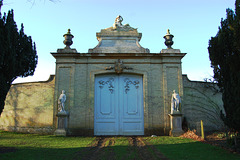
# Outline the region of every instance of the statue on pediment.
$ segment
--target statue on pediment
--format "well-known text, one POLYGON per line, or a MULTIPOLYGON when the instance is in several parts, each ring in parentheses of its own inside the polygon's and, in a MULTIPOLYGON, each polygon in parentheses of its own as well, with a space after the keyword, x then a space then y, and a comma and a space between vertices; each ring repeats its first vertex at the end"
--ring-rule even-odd
POLYGON ((123 19, 122 16, 118 15, 120 16, 116 16, 118 17, 115 19, 114 25, 113 23, 113 28, 123 27, 122 23, 123 19))
POLYGON ((120 31, 129 31, 138 30, 134 28, 133 28, 128 24, 124 24, 123 26, 122 22, 123 20, 122 16, 118 15, 120 16, 117 16, 114 23, 112 27, 107 28, 104 30, 111 31, 117 31, 115 30, 120 31))

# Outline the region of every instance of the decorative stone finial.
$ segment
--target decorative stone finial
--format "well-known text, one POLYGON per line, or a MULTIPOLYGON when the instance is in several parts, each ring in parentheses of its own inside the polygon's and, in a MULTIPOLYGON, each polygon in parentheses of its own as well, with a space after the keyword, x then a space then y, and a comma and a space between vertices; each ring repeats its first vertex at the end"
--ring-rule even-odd
POLYGON ((169 36, 170 32, 170 29, 167 29, 167 33, 169 36))
POLYGON ((172 38, 174 37, 171 33, 170 35, 170 31, 168 28, 167 33, 163 38, 165 39, 165 44, 167 47, 167 49, 172 49, 172 47, 170 46, 172 46, 174 42, 173 43, 172 38))
POLYGON ((65 49, 70 49, 70 47, 73 43, 72 38, 74 38, 74 37, 71 33, 70 31, 72 30, 68 29, 68 32, 62 36, 66 39, 62 42, 66 45, 65 49))

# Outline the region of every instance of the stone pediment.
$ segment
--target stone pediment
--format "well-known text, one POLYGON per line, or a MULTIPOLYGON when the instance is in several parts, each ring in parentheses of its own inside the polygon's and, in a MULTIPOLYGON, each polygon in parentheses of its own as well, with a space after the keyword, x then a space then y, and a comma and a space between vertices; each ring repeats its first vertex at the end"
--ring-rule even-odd
POLYGON ((96 33, 96 35, 99 42, 103 36, 104 38, 107 37, 132 37, 136 38, 137 36, 138 40, 139 41, 140 41, 142 36, 142 33, 138 33, 137 29, 131 30, 114 30, 113 27, 109 27, 111 28, 103 29, 102 28, 101 32, 96 33))
POLYGON ((139 43, 140 39, 141 41, 142 34, 137 31, 137 29, 133 28, 128 24, 122 25, 123 18, 120 16, 118 16, 115 21, 115 22, 112 27, 106 28, 107 29, 102 29, 100 32, 96 33, 97 39, 99 43, 95 48, 91 49, 89 49, 89 53, 149 53, 149 49, 143 48, 139 43))

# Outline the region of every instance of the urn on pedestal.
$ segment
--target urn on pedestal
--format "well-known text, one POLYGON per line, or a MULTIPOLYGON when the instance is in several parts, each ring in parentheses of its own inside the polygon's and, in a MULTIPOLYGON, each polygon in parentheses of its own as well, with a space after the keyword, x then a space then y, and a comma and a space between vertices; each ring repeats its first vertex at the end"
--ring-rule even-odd
POLYGON ((172 49, 172 47, 170 46, 172 46, 174 42, 172 40, 174 36, 171 34, 170 35, 170 31, 168 28, 167 33, 163 38, 165 39, 165 44, 167 47, 167 49, 172 49))
POLYGON ((71 30, 69 29, 68 28, 68 32, 62 36, 66 39, 62 42, 66 45, 65 49, 70 49, 70 47, 73 43, 72 38, 73 38, 75 37, 71 34, 71 30))
POLYGON ((64 39, 63 43, 66 45, 65 48, 61 49, 58 49, 57 52, 60 53, 65 53, 63 54, 68 53, 72 53, 70 54, 74 53, 78 53, 76 49, 73 49, 69 47, 73 44, 72 38, 73 38, 75 37, 71 34, 71 30, 69 28, 67 33, 63 35, 64 39))

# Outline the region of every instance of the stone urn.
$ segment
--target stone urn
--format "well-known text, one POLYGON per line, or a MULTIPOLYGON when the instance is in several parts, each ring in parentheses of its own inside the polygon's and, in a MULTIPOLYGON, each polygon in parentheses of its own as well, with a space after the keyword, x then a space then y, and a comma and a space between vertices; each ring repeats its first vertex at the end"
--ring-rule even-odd
POLYGON ((65 49, 70 49, 70 47, 73 43, 72 38, 74 38, 74 37, 71 33, 70 31, 72 30, 68 29, 68 32, 62 36, 66 39, 62 42, 66 45, 65 49))
POLYGON ((170 35, 170 31, 168 28, 167 33, 163 38, 165 39, 165 44, 167 47, 167 49, 172 49, 172 47, 171 47, 173 44, 173 40, 172 40, 174 36, 171 34, 170 35))

